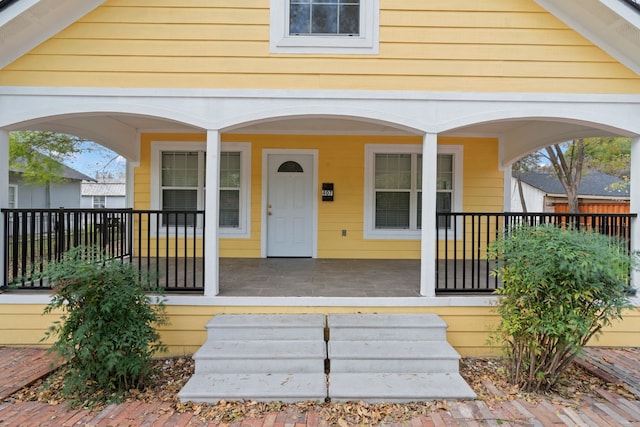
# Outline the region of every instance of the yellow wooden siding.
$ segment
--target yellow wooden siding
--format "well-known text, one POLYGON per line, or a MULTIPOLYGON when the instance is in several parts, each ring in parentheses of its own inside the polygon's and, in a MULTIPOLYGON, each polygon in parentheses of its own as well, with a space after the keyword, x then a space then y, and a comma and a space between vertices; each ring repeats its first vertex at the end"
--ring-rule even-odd
MULTIPOLYGON (((489 334, 499 320, 492 307, 306 307, 224 307, 183 305, 185 306, 168 306, 169 324, 160 328, 161 339, 168 347, 168 355, 191 355, 206 341, 205 323, 214 315, 225 313, 264 313, 268 314, 279 313, 432 313, 439 314, 448 325, 447 336, 448 342, 463 356, 500 355, 499 349, 488 344, 489 334)), ((0 346, 48 347, 52 342, 41 342, 47 329, 58 317, 54 314, 42 316, 44 305, 33 304, 27 305, 0 305, 0 346)), ((640 310, 634 309, 626 312, 623 320, 606 329, 600 337, 591 341, 590 345, 621 347, 640 347, 640 310)))
POLYGON ((13 346, 38 347, 47 347, 51 344, 42 342, 44 335, 53 322, 59 319, 58 315, 54 313, 44 315, 43 312, 45 306, 37 304, 26 304, 4 305, 0 305, 0 346, 8 345, 13 346))
POLYGON ((122 87, 347 89, 427 91, 535 92, 640 93, 640 77, 562 23, 530 0, 496 0, 477 2, 462 0, 423 1, 413 0, 381 0, 380 21, 380 47, 378 55, 302 55, 269 53, 269 0, 236 1, 168 0, 159 1, 111 0, 0 71, 0 85, 122 87))
MULTIPOLYGON (((420 240, 364 239, 364 144, 422 144, 422 137, 359 136, 281 135, 226 134, 221 137, 224 142, 251 142, 251 234, 249 238, 220 238, 220 255, 224 257, 261 257, 262 199, 262 149, 318 149, 318 186, 323 182, 333 182, 335 187, 335 197, 333 202, 318 202, 318 258, 420 259, 420 240), (342 236, 342 230, 346 230, 346 236, 342 236)), ((439 140, 442 144, 462 145, 463 149, 463 210, 469 212, 498 212, 503 210, 502 172, 498 170, 497 159, 498 139, 484 138, 450 138, 444 137, 439 140)), ((135 170, 134 200, 136 209, 150 209, 149 194, 151 190, 150 167, 151 141, 204 141, 205 135, 183 134, 144 134, 141 141, 142 153, 140 165, 135 170)), ((147 249, 147 243, 142 243, 143 251, 147 249)))

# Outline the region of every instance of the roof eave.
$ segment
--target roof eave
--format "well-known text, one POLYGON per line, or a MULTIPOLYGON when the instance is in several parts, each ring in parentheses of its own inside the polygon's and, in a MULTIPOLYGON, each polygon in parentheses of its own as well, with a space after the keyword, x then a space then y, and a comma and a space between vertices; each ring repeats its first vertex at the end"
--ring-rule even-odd
POLYGON ((0 68, 3 68, 84 16, 107 0, 20 0, 3 9, 0 15, 0 68))

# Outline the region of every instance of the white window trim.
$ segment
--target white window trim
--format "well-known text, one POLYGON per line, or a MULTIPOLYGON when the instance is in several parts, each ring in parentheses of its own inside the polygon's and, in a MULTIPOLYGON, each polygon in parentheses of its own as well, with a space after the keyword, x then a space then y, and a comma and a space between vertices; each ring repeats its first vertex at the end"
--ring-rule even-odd
POLYGON ((279 53, 354 54, 378 54, 379 50, 379 0, 365 0, 360 3, 360 36, 295 36, 289 35, 289 0, 271 0, 270 13, 270 53, 279 53))
MULTIPOLYGON (((379 153, 395 153, 422 154, 422 146, 417 144, 365 144, 364 205, 364 239, 421 240, 422 230, 407 230, 375 229, 375 199, 374 195, 375 171, 375 155, 379 153)), ((463 147, 459 145, 438 145, 438 154, 454 154, 453 212, 458 212, 462 210, 462 185, 463 147)), ((423 156, 423 171, 437 167, 435 161, 428 162, 423 156)), ((454 238, 453 230, 447 230, 446 238, 454 238)), ((439 230, 438 237, 442 236, 443 232, 439 230)), ((423 201, 423 210, 426 205, 423 201)), ((424 197, 424 188, 422 191, 424 197)))
MULTIPOLYGON (((251 234, 250 227, 251 210, 250 199, 251 143, 221 143, 220 148, 221 152, 232 151, 241 153, 241 176, 240 199, 239 228, 221 227, 218 226, 218 234, 219 238, 249 238, 251 234)), ((161 153, 164 151, 201 151, 206 152, 206 142, 158 142, 156 141, 151 143, 151 210, 161 210, 160 201, 160 182, 161 153)), ((202 237, 202 228, 196 227, 196 236, 202 237)), ((161 235, 166 235, 166 231, 161 227, 160 231, 161 235)), ((152 233, 156 228, 154 222, 151 226, 152 233)), ((185 229, 180 227, 179 230, 185 229)), ((155 220, 154 216, 151 220, 155 220)))
MULTIPOLYGON (((8 186, 11 190, 11 188, 15 189, 13 191, 14 197, 13 204, 14 205, 9 208, 16 209, 18 208, 18 185, 14 184, 9 184, 9 186, 8 186)), ((10 201, 8 198, 7 200, 8 204, 10 201)))

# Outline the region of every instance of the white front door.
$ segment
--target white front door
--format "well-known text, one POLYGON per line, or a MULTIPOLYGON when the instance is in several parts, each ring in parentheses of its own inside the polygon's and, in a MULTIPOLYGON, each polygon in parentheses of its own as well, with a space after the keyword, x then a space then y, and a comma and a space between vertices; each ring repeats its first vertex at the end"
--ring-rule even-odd
POLYGON ((313 251, 313 154, 268 154, 267 224, 267 257, 312 257, 313 251))

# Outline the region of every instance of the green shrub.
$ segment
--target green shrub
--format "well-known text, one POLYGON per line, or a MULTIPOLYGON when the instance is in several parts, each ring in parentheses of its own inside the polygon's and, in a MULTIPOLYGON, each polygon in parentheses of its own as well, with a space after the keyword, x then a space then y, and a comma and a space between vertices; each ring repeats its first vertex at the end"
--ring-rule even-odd
POLYGON ((510 230, 489 247, 489 256, 499 261, 499 268, 494 272, 503 280, 503 285, 497 292, 500 296, 497 311, 501 318, 493 338, 504 346, 508 363, 508 372, 511 382, 528 391, 545 391, 552 388, 577 354, 588 341, 616 319, 620 319, 625 308, 630 307, 628 296, 630 270, 635 267, 636 257, 629 255, 626 248, 604 235, 549 226, 528 227, 524 226, 510 230))
POLYGON ((118 400, 126 390, 143 387, 146 380, 152 372, 152 358, 155 352, 166 351, 154 326, 166 324, 166 315, 162 299, 158 298, 155 305, 145 291, 148 287, 148 277, 131 264, 117 260, 110 262, 97 262, 105 256, 94 248, 78 247, 67 252, 61 260, 51 265, 46 273, 54 285, 54 291, 51 301, 43 312, 50 313, 55 310, 63 310, 62 318, 51 326, 44 339, 58 337, 50 350, 62 357, 65 363, 62 393, 73 402, 118 400))

